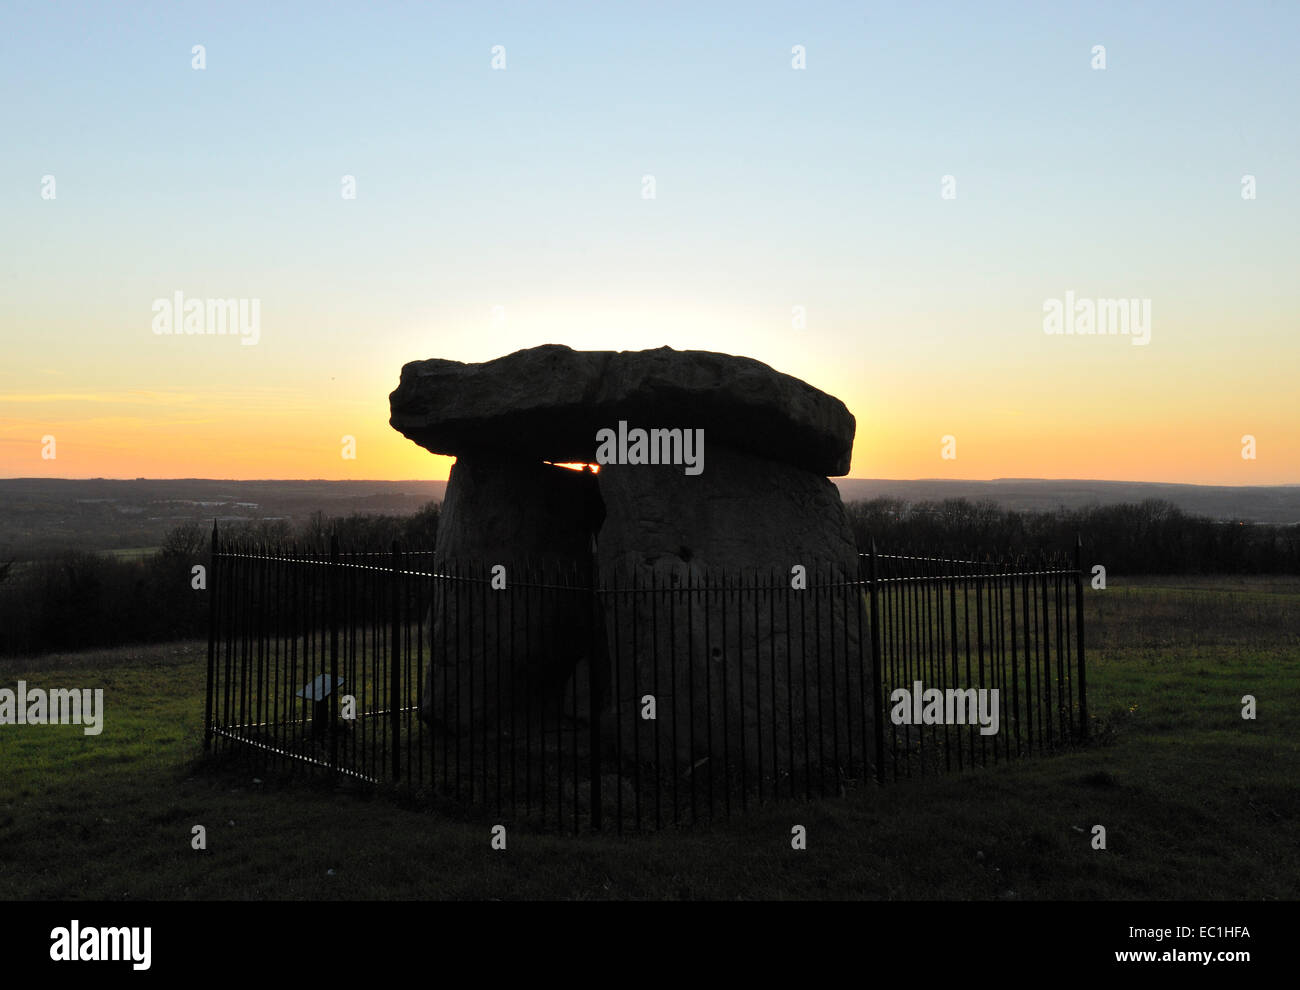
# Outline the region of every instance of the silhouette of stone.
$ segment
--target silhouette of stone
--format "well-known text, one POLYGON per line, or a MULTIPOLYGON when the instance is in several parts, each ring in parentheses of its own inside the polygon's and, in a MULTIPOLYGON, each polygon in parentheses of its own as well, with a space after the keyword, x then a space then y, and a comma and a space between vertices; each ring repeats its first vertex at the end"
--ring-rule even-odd
POLYGON ((457 455, 493 449, 536 460, 595 463, 597 430, 616 427, 620 420, 642 427, 703 429, 708 444, 727 446, 798 466, 827 477, 848 473, 855 421, 841 401, 753 359, 705 351, 679 351, 668 348, 628 352, 576 351, 563 345, 543 345, 475 365, 435 358, 405 364, 397 389, 390 396, 392 427, 436 454, 457 455))
POLYGON ((592 620, 589 594, 559 588, 589 588, 593 579, 592 538, 604 516, 593 474, 487 453, 463 455, 453 466, 440 516, 435 557, 437 572, 447 577, 434 583, 434 596, 426 626, 430 631, 431 659, 421 704, 422 719, 460 733, 503 710, 530 711, 529 717, 556 710, 560 691, 568 683, 579 660, 585 660, 592 620), (517 590, 540 582, 555 590, 517 590))
POLYGON ((836 755, 847 756, 851 705, 858 725, 863 722, 860 638, 864 624, 859 597, 842 583, 857 577, 856 544, 836 486, 824 477, 736 450, 709 448, 708 469, 696 479, 673 467, 616 465, 601 469, 598 480, 606 514, 598 549, 600 576, 620 587, 660 588, 657 609, 641 598, 634 610, 625 595, 620 615, 605 607, 608 654, 613 660, 607 693, 606 734, 617 737, 625 763, 655 752, 693 763, 711 754, 719 763, 725 754, 738 761, 743 751, 749 767, 819 766, 836 755), (647 694, 656 699, 657 717, 653 722, 638 717, 647 694), (794 589, 796 567, 803 567, 809 589, 794 589), (819 584, 842 586, 830 592, 816 590, 819 584))
POLYGON ((870 685, 862 653, 863 606, 856 588, 857 550, 837 488, 826 477, 848 472, 855 420, 839 400, 752 359, 699 351, 582 352, 549 344, 479 364, 432 360, 408 363, 391 398, 393 427, 434 453, 456 455, 438 527, 437 570, 455 577, 437 580, 429 620, 431 656, 420 713, 438 726, 463 733, 489 723, 496 734, 588 718, 594 684, 604 746, 627 768, 642 762, 715 767, 744 757, 749 767, 807 771, 862 756, 871 731, 870 685), (599 433, 622 422, 643 429, 703 430, 703 471, 693 475, 680 464, 609 463, 592 475, 543 462, 595 462, 599 433), (490 568, 505 565, 506 590, 492 589, 490 568), (654 697, 656 719, 641 718, 646 697, 654 697), (798 568, 806 571, 806 590, 794 578, 798 568))

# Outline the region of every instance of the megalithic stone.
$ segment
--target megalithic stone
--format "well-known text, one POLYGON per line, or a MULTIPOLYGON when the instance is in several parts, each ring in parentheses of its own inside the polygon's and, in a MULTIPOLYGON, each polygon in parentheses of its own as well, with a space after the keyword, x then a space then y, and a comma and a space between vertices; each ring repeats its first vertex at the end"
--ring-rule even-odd
POLYGON ((460 733, 498 717, 498 707, 522 713, 527 705, 534 713, 558 711, 560 692, 589 650, 591 620, 590 597, 578 590, 592 586, 592 537, 604 519, 593 475, 490 451, 464 455, 453 465, 440 515, 435 557, 439 578, 426 622, 432 655, 421 703, 421 718, 460 733), (504 589, 492 587, 493 568, 499 566, 504 589))
POLYGON ((640 351, 576 351, 563 345, 542 345, 479 364, 436 359, 411 362, 403 367, 398 387, 390 394, 391 426, 433 453, 458 456, 493 449, 535 460, 595 463, 598 430, 617 427, 620 420, 645 427, 703 429, 707 446, 723 445, 802 468, 825 477, 847 474, 856 424, 842 401, 754 359, 704 351, 678 351, 667 347, 640 351))
POLYGON ((391 398, 393 428, 435 453, 456 455, 437 532, 438 570, 470 565, 482 579, 500 562, 516 580, 525 564, 546 566, 577 587, 576 593, 530 591, 517 585, 496 598, 481 583, 438 581, 430 612, 432 654, 421 715, 459 732, 523 711, 585 717, 587 683, 598 684, 606 741, 628 760, 657 758, 678 768, 707 756, 745 758, 750 767, 823 765, 871 735, 859 635, 865 624, 858 595, 791 588, 792 567, 839 586, 857 576, 855 541, 837 489, 827 478, 848 472, 855 420, 841 401, 753 359, 702 351, 583 352, 548 344, 475 365, 437 359, 408 363, 391 398), (600 430, 614 430, 625 447, 627 426, 702 432, 703 472, 694 475, 673 464, 610 463, 593 475, 552 465, 595 461, 600 430), (654 612, 644 597, 634 615, 624 595, 616 616, 607 596, 583 597, 594 580, 626 588, 633 582, 672 588, 654 612), (728 596, 687 591, 693 585, 719 581, 724 569, 734 580, 760 578, 769 588, 728 596), (653 724, 639 718, 642 697, 654 695, 659 716, 653 724))
POLYGON ((670 467, 613 465, 597 476, 607 515, 599 553, 601 575, 621 586, 662 587, 656 606, 605 614, 610 657, 615 657, 608 730, 618 735, 625 760, 654 754, 693 764, 703 758, 745 760, 751 770, 817 766, 838 756, 847 763, 851 711, 853 752, 860 754, 864 713, 860 632, 867 629, 860 599, 853 592, 794 588, 793 571, 801 567, 809 583, 842 583, 857 578, 856 545, 838 490, 828 479, 789 465, 716 446, 709 451, 710 468, 696 479, 670 467), (656 699, 657 719, 652 723, 638 716, 646 695, 656 699))

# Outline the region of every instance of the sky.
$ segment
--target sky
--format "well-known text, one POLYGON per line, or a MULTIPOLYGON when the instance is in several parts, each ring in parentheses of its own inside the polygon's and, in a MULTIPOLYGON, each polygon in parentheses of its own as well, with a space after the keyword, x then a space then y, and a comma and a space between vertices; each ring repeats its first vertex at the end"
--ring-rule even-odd
POLYGON ((445 478, 450 466, 389 428, 388 398, 406 361, 437 357, 476 362, 546 342, 613 351, 668 346, 748 355, 841 398, 857 418, 852 478, 1075 478, 1227 484, 1300 483, 1300 244, 1299 5, 1290 2, 1213 4, 729 3, 58 4, 3 1, 0 20, 0 477, 445 478), (1046 312, 1078 300, 1133 300, 1134 317, 1150 307, 1146 334, 1047 334, 1046 312), (177 292, 184 300, 239 299, 259 318, 247 335, 156 333, 177 292))

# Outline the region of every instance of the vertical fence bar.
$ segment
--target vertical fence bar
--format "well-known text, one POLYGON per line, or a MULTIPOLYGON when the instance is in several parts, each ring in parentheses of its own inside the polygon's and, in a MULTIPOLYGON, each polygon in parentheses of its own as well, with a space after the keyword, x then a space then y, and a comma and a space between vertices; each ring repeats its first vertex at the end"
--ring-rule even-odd
POLYGON ((711 616, 714 611, 709 575, 706 571, 703 577, 704 647, 704 662, 706 729, 706 744, 708 765, 707 806, 708 817, 711 822, 714 817, 714 780, 715 774, 713 746, 713 736, 714 732, 712 691, 713 669, 713 641, 711 616))
POLYGON ((1013 573, 1023 569, 1016 560, 1011 562, 1011 568, 1013 575, 1008 582, 1009 600, 1009 628, 1010 632, 1012 699, 1015 740, 1017 757, 1022 756, 1021 719, 1019 699, 1019 682, 1016 628, 1016 585, 1020 579, 1013 573))
MULTIPOLYGON (((558 683, 554 694, 555 716, 556 785, 556 821, 557 829, 563 829, 564 772, 563 731, 564 683, 558 683)), ((552 656, 557 655, 560 631, 555 623, 550 622, 550 647, 552 656)), ((553 596, 558 596, 562 572, 561 565, 554 565, 555 575, 550 591, 553 596)), ((542 739, 543 775, 543 793, 545 790, 545 733, 543 729, 542 739)), ((559 607, 556 598, 551 598, 551 611, 559 607)), ((546 564, 542 569, 544 586, 546 582, 546 564)), ((546 616, 547 610, 543 607, 541 615, 546 616)))
POLYGON ((999 559, 998 568, 996 610, 997 617, 996 621, 998 660, 999 704, 999 732, 1002 744, 1002 756, 1004 760, 1010 760, 1012 756, 1010 744, 1012 713, 1008 676, 1009 669, 1006 625, 1007 619, 1006 592, 1010 580, 1008 576, 1011 570, 1009 560, 1005 556, 999 559))
MULTIPOLYGON (((986 560, 981 562, 976 554, 976 562, 973 567, 974 575, 974 587, 976 602, 976 639, 978 682, 981 697, 986 689, 985 664, 985 596, 987 583, 986 560)), ((988 758, 986 736, 978 732, 981 766, 987 766, 988 758)), ((974 740, 974 728, 972 723, 972 740, 974 740)), ((972 749, 972 763, 975 756, 972 749)))
POLYGON ((246 545, 240 560, 240 590, 242 609, 239 643, 238 693, 239 702, 238 713, 238 730, 241 738, 247 730, 248 686, 249 677, 248 670, 252 647, 251 647, 253 599, 252 584, 250 580, 252 546, 246 545))
POLYGON ((739 750, 741 788, 740 792, 742 815, 747 811, 748 784, 744 700, 745 696, 744 627, 745 604, 744 599, 746 579, 747 575, 744 570, 737 570, 737 581, 736 608, 737 708, 736 719, 739 736, 739 750))
MULTIPOLYGON (((930 565, 927 560, 921 559, 913 563, 914 605, 917 658, 914 668, 916 677, 922 684, 922 699, 926 689, 939 687, 931 679, 930 639, 932 634, 929 611, 928 572, 930 565)), ((937 768, 937 757, 934 752, 939 743, 940 727, 938 723, 926 727, 923 718, 919 738, 919 755, 923 776, 927 771, 927 767, 937 768), (927 737, 931 755, 926 756, 927 737)))
POLYGON ((877 783, 884 784, 884 740, 883 729, 886 716, 884 704, 878 598, 877 569, 877 548, 873 537, 871 543, 868 578, 871 636, 872 682, 873 686, 872 707, 874 714, 874 737, 877 783))
POLYGON ((600 699, 602 683, 599 669, 601 655, 606 652, 599 649, 598 644, 604 640, 605 627, 599 592, 599 568, 594 535, 591 550, 591 565, 589 587, 586 593, 590 622, 588 651, 589 697, 589 722, 591 818, 592 832, 601 832, 602 824, 601 764, 600 699))
POLYGON ((722 572, 722 590, 720 600, 720 608, 722 624, 721 641, 722 658, 721 669, 721 689, 723 701, 722 712, 723 758, 724 776, 726 777, 724 799, 725 814, 729 818, 731 813, 730 742, 730 695, 728 689, 728 676, 727 669, 731 661, 728 649, 727 624, 727 608, 730 591, 727 573, 725 568, 722 572))
MULTIPOLYGON (((642 791, 640 747, 642 722, 640 715, 641 708, 642 688, 638 630, 639 615, 638 610, 639 589, 638 570, 633 568, 631 575, 631 639, 630 670, 632 686, 632 736, 633 748, 635 829, 639 832, 642 826, 641 812, 642 791)), ((616 710, 620 713, 615 736, 620 740, 619 755, 620 768, 623 760, 621 710, 621 703, 616 710)), ((616 615, 614 623, 616 648, 621 649, 620 625, 616 615)), ((620 670, 620 660, 615 657, 615 671, 620 670)), ((616 692, 616 697, 621 700, 622 696, 616 692)))
POLYGON ((421 781, 427 781, 431 787, 435 781, 436 733, 433 723, 434 659, 434 637, 433 626, 436 616, 430 605, 434 602, 434 584, 427 572, 433 572, 437 565, 436 557, 427 551, 423 558, 429 562, 412 580, 412 591, 415 599, 418 651, 418 669, 414 699, 417 706, 416 717, 421 740, 421 781), (427 753, 429 771, 426 778, 424 771, 424 760, 427 753), (427 629, 425 621, 426 614, 428 618, 427 629), (427 711, 428 717, 422 717, 427 711))
MULTIPOLYGON (((928 569, 931 578, 930 593, 932 598, 931 621, 937 629, 937 648, 934 653, 933 662, 933 673, 936 689, 955 688, 954 684, 949 684, 946 674, 946 660, 947 656, 945 632, 946 632, 943 586, 943 572, 946 565, 942 558, 931 561, 928 569)), ((952 739, 951 726, 945 721, 943 731, 944 771, 950 773, 952 761, 952 739)))
MULTIPOLYGON (((518 696, 516 652, 516 628, 515 605, 519 591, 517 583, 511 587, 507 600, 508 606, 509 643, 508 694, 510 701, 510 801, 512 818, 517 816, 518 747, 516 722, 518 696)), ((498 755, 498 772, 500 772, 500 755, 498 755)), ((514 569, 517 577, 520 569, 516 566, 514 569)), ((500 638, 498 618, 498 643, 500 638)), ((498 679, 500 674, 498 657, 498 679)))
POLYGON ((1062 594, 1062 572, 1060 562, 1053 560, 1052 565, 1053 572, 1052 583, 1056 632, 1057 697, 1058 728, 1062 743, 1067 742, 1071 734, 1069 722, 1070 718, 1069 649, 1068 629, 1064 625, 1062 594))
POLYGON ((688 715, 688 738, 689 756, 687 762, 687 773, 689 777, 690 793, 691 820, 692 826, 698 822, 696 769, 698 752, 696 733, 695 690, 695 661, 694 608, 695 592, 693 576, 693 570, 688 569, 686 573, 685 603, 686 607, 686 658, 688 715))
POLYGON ((260 544, 255 570, 256 630, 257 645, 256 652, 256 671, 255 690, 256 698, 253 706, 255 730, 254 735, 261 735, 264 717, 265 662, 267 631, 267 612, 266 591, 268 567, 266 544, 260 544))
MULTIPOLYGON (((762 647, 760 625, 761 572, 756 568, 752 571, 753 597, 754 644, 755 755, 756 759, 755 777, 757 786, 757 800, 762 804, 764 795, 763 780, 764 769, 762 733, 762 703, 761 699, 762 677, 762 647)), ((743 714, 744 706, 742 698, 741 710, 743 714)))
MULTIPOLYGON (((999 581, 998 604, 998 623, 1001 690, 999 700, 1001 708, 1000 727, 1010 727, 1015 719, 1011 695, 1015 692, 1010 685, 1014 675, 1010 672, 1008 649, 1008 632, 1009 608, 1007 597, 1012 585, 1011 573, 1014 569, 1010 557, 1003 556, 1000 567, 1001 575, 999 581)), ((1010 728, 999 728, 1003 735, 1002 749, 1004 758, 1008 760, 1019 753, 1012 753, 1010 728)))
POLYGON ((385 584, 382 579, 384 564, 382 552, 371 566, 367 566, 362 570, 348 573, 349 580, 345 586, 345 598, 358 593, 365 601, 365 622, 369 631, 374 667, 376 707, 372 722, 379 745, 373 763, 372 775, 379 780, 388 774, 392 758, 390 751, 392 737, 389 719, 394 700, 391 696, 390 637, 385 596, 385 584))
POLYGON ((329 703, 330 765, 336 775, 338 770, 338 735, 337 731, 338 715, 338 639, 339 635, 337 582, 339 569, 339 545, 337 531, 331 534, 329 562, 327 566, 328 609, 330 628, 330 652, 329 703))
MULTIPOLYGON (((317 597, 318 585, 327 575, 322 574, 320 547, 314 546, 309 550, 304 547, 300 572, 300 589, 305 617, 303 632, 303 669, 301 677, 304 686, 310 685, 315 678, 324 672, 318 670, 319 639, 317 597)), ((305 696, 301 706, 302 718, 300 737, 304 749, 310 751, 313 758, 318 756, 317 746, 316 721, 313 717, 314 707, 305 696)))
MULTIPOLYGON (((911 567, 911 561, 897 561, 894 565, 896 569, 894 576, 897 580, 891 587, 890 595, 893 602, 895 620, 891 628, 891 636, 894 646, 892 653, 891 686, 905 686, 910 693, 914 687, 911 672, 911 651, 912 647, 910 601, 911 585, 910 574, 906 573, 911 567)), ((913 720, 909 718, 901 727, 904 773, 909 779, 912 774, 911 754, 914 742, 913 735, 913 720)))
MULTIPOLYGON (((619 611, 620 583, 617 578, 607 587, 593 574, 592 585, 600 616, 602 635, 606 627, 604 620, 605 602, 611 602, 612 613, 613 651, 606 650, 611 675, 610 698, 613 720, 615 771, 619 775, 616 805, 616 832, 621 835, 624 829, 623 786, 624 761, 623 756, 622 713, 621 631, 619 611)), ((639 805, 639 779, 636 784, 634 801, 639 805)), ((632 693, 633 697, 639 699, 634 677, 632 693)))
MULTIPOLYGON (((781 573, 775 568, 771 568, 767 575, 767 644, 768 678, 767 685, 771 692, 772 706, 772 800, 780 799, 781 763, 780 744, 777 735, 779 728, 776 717, 776 586, 781 573)), ((724 786, 727 767, 723 764, 723 779, 724 786)))
MULTIPOLYGON (((532 732, 533 712, 535 705, 534 676, 532 663, 524 666, 524 685, 525 689, 524 712, 524 735, 525 815, 530 815, 533 807, 532 786, 532 732)), ((530 639, 533 633, 532 618, 532 595, 536 581, 535 570, 531 564, 524 563, 524 614, 523 625, 525 638, 530 639)))
POLYGON ((1024 621, 1023 649, 1025 678, 1025 709, 1026 731, 1025 735, 1028 754, 1032 756, 1034 748, 1034 714, 1038 697, 1034 686, 1033 675, 1036 671, 1036 640, 1032 635, 1030 599, 1030 587, 1032 580, 1028 570, 1032 565, 1027 562, 1022 564, 1021 591, 1024 621))
MULTIPOLYGON (((408 782, 413 784, 419 779, 416 773, 416 760, 412 754, 412 745, 416 734, 411 723, 411 706, 408 702, 411 694, 412 680, 412 637, 410 629, 407 584, 402 572, 400 570, 395 579, 399 604, 399 630, 402 643, 403 675, 405 688, 402 697, 402 718, 405 741, 405 775, 408 782)), ((407 563, 403 558, 399 562, 403 569, 407 563)))
MULTIPOLYGON (((904 602, 903 606, 905 645, 905 682, 909 690, 915 692, 917 684, 921 684, 923 693, 924 661, 922 649, 923 627, 922 629, 920 587, 918 579, 920 568, 917 561, 909 559, 906 565, 909 572, 904 587, 904 602)), ((915 744, 919 774, 925 775, 925 746, 926 728, 923 722, 909 722, 907 729, 910 768, 910 755, 913 744, 912 733, 915 732, 915 744)))
MULTIPOLYGON (((1052 660, 1048 595, 1048 577, 1044 570, 1041 574, 1041 625, 1039 630, 1042 647, 1042 666, 1040 676, 1044 691, 1044 704, 1040 716, 1040 726, 1046 726, 1047 744, 1050 749, 1055 745, 1053 737, 1052 696, 1052 660)), ((1039 567, 1046 566, 1040 563, 1039 567)))
POLYGON ((208 584, 209 627, 205 703, 205 721, 204 750, 210 752, 213 732, 213 700, 215 665, 216 633, 218 616, 216 596, 218 588, 217 573, 218 533, 217 522, 214 518, 210 544, 208 584))
MULTIPOLYGON (((580 811, 580 792, 579 781, 581 773, 581 758, 579 744, 579 681, 580 673, 576 664, 569 678, 571 689, 572 730, 569 735, 571 744, 573 788, 573 834, 579 834, 581 830, 580 811)), ((567 587, 561 577, 562 585, 567 590, 561 594, 566 601, 566 609, 572 609, 573 596, 578 594, 579 576, 576 564, 570 563, 568 570, 567 587)), ((559 713, 562 720, 563 709, 559 713)), ((590 797, 590 786, 587 795, 590 797)))
MULTIPOLYGON (((814 633, 817 692, 817 728, 818 750, 818 768, 820 796, 826 797, 824 711, 822 627, 820 594, 816 593, 813 599, 814 633)), ((813 562, 813 587, 819 593, 817 567, 813 562)))
MULTIPOLYGON (((898 684, 897 656, 896 652, 897 644, 895 609, 896 586, 893 582, 897 564, 892 562, 886 565, 889 572, 888 577, 878 582, 879 592, 883 602, 883 617, 881 630, 882 644, 882 668, 883 674, 881 694, 878 700, 883 718, 888 710, 886 702, 892 686, 898 684)), ((898 741, 898 726, 890 717, 888 749, 892 780, 897 782, 899 778, 898 741)))
MULTIPOLYGON (((493 733, 495 744, 494 780, 495 784, 495 809, 498 817, 502 816, 502 739, 504 723, 501 689, 502 649, 501 615, 503 598, 510 600, 509 596, 513 595, 513 587, 509 582, 514 580, 515 575, 511 574, 505 587, 495 589, 505 594, 493 594, 493 634, 492 638, 494 659, 494 722, 497 730, 493 733)), ((510 738, 512 749, 514 736, 512 729, 510 738)), ((513 702, 511 708, 511 721, 513 724, 513 702)), ((510 570, 515 570, 512 563, 510 570)))
MULTIPOLYGON (((652 680, 657 707, 662 694, 660 679, 659 653, 658 592, 659 581, 657 571, 650 572, 651 639, 652 680)), ((654 783, 655 803, 655 829, 662 828, 662 799, 660 741, 659 723, 656 719, 653 729, 655 779, 654 783)))
MULTIPOLYGON (((811 766, 808 709, 808 691, 807 668, 808 663, 806 595, 802 593, 798 596, 800 620, 801 695, 805 784, 805 798, 810 801, 812 797, 811 780, 811 766)), ((742 735, 742 768, 743 766, 743 733, 742 735)), ((743 698, 743 681, 741 694, 743 698)), ((745 810, 742 801, 742 811, 745 810)))
POLYGON ((386 687, 383 677, 381 643, 388 640, 382 636, 380 605, 374 571, 353 572, 346 588, 351 593, 344 596, 353 605, 348 609, 350 630, 360 623, 360 643, 361 655, 359 675, 369 687, 370 703, 366 709, 369 743, 364 755, 364 767, 367 774, 376 778, 382 775, 387 754, 386 750, 389 735, 385 730, 382 715, 386 687))
POLYGON ((275 558, 272 571, 274 588, 273 599, 275 603, 275 635, 272 711, 273 726, 269 735, 276 750, 275 764, 283 763, 281 741, 281 704, 283 691, 282 674, 282 652, 284 637, 285 610, 282 596, 283 572, 283 555, 278 541, 273 551, 275 558))
POLYGON ((1083 566, 1082 561, 1082 535, 1077 533, 1075 551, 1075 591, 1077 654, 1080 714, 1080 736, 1082 740, 1087 741, 1089 734, 1086 680, 1084 622, 1083 566))
POLYGON ((400 596, 401 555, 398 542, 394 540, 391 545, 391 557, 390 561, 391 575, 391 652, 389 666, 390 679, 389 690, 389 707, 391 742, 391 771, 393 783, 399 782, 401 775, 400 741, 401 737, 401 666, 399 659, 401 655, 400 596))
POLYGON ((794 798, 796 793, 795 740, 794 726, 795 722, 793 675, 792 625, 791 600, 792 589, 790 581, 784 581, 783 587, 785 630, 786 683, 787 715, 788 764, 790 785, 790 798, 794 798))
POLYGON ((672 782, 673 804, 673 825, 680 824, 679 780, 680 776, 678 764, 680 752, 678 732, 681 696, 684 692, 678 690, 679 667, 677 663, 676 644, 678 626, 676 619, 676 603, 677 599, 675 583, 667 585, 669 612, 669 675, 672 679, 672 717, 673 721, 672 740, 672 782))
POLYGON ((853 738, 853 701, 851 680, 853 665, 850 648, 850 602, 856 602, 856 574, 850 575, 847 571, 833 566, 832 575, 836 578, 840 616, 842 654, 845 744, 844 753, 844 769, 841 775, 841 793, 846 785, 846 779, 856 779, 857 770, 854 763, 853 738))
POLYGON ((835 777, 833 782, 834 792, 839 794, 842 775, 839 748, 838 696, 837 672, 835 658, 835 607, 833 582, 834 578, 833 565, 827 561, 822 567, 825 592, 827 599, 827 620, 829 643, 826 653, 829 657, 829 671, 832 733, 832 758, 835 777))
POLYGON ((500 711, 491 707, 491 697, 488 687, 488 681, 490 665, 488 643, 492 641, 492 651, 499 657, 500 639, 488 640, 488 602, 490 598, 493 603, 491 611, 496 612, 499 607, 499 600, 496 596, 496 590, 491 583, 492 567, 488 567, 482 579, 480 627, 480 660, 478 665, 482 671, 482 698, 481 709, 483 713, 481 743, 482 790, 481 797, 484 806, 488 804, 490 790, 489 779, 490 764, 488 735, 490 729, 499 737, 500 727, 500 711))
POLYGON ((1058 580, 1061 591, 1059 603, 1065 613, 1064 628, 1066 649, 1065 653, 1066 677, 1069 688, 1065 712, 1067 724, 1066 731, 1072 741, 1076 739, 1075 704, 1077 681, 1074 662, 1075 632, 1071 619, 1073 611, 1073 590, 1070 585, 1066 559, 1062 556, 1059 567, 1063 574, 1058 580))

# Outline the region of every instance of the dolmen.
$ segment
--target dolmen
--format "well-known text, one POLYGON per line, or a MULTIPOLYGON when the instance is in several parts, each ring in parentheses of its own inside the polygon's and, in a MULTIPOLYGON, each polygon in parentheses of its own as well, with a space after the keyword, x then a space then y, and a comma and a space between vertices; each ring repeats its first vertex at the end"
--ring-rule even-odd
POLYGON ((390 398, 392 427, 432 453, 455 456, 439 520, 434 591, 429 619, 432 656, 421 701, 421 717, 450 731, 518 732, 535 717, 582 719, 597 710, 603 744, 628 761, 746 758, 771 768, 817 760, 869 730, 860 637, 865 626, 861 596, 844 582, 857 577, 857 547, 837 488, 828 478, 848 473, 856 421, 841 400, 751 358, 693 350, 589 351, 545 344, 478 364, 433 358, 407 363, 390 398))

